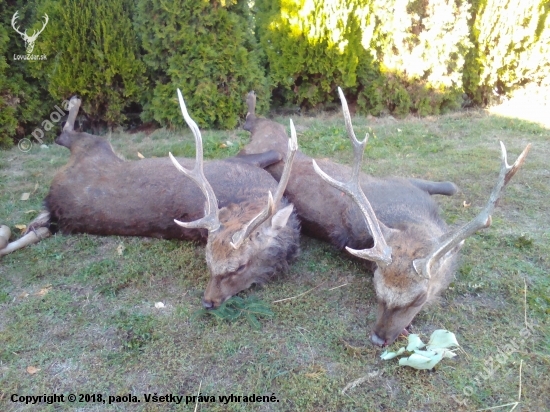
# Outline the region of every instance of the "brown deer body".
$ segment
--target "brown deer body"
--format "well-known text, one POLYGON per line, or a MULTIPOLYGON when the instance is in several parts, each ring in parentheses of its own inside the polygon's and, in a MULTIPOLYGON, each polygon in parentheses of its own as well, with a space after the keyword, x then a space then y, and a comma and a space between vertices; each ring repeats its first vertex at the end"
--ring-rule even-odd
MULTIPOLYGON (((308 235, 331 243, 340 249, 348 246, 356 248, 366 247, 372 239, 368 233, 368 229, 357 206, 347 197, 324 181, 315 171, 312 164, 312 158, 298 151, 295 157, 291 177, 284 195, 294 204, 300 218, 303 232, 308 235)), ((416 214, 421 213, 430 216, 437 212, 437 203, 431 198, 432 194, 452 195, 458 190, 455 184, 448 182, 435 182, 417 179, 408 179, 396 177, 386 178, 376 178, 361 172, 360 179, 361 185, 366 193, 371 193, 373 207, 382 220, 392 226, 410 217, 410 211, 415 210, 415 220, 422 221, 426 219, 416 214)), ((283 126, 271 120, 256 117, 254 112, 256 97, 252 91, 247 98, 249 110, 243 128, 251 133, 250 143, 245 146, 240 155, 258 154, 268 151, 274 151, 284 156, 286 152, 287 135, 283 126)), ((352 174, 349 166, 336 163, 326 159, 317 160, 320 167, 336 179, 342 179, 352 174)), ((278 180, 284 167, 284 161, 279 161, 265 168, 278 180)), ((440 218, 440 225, 445 225, 440 218)))
MULTIPOLYGON (((447 226, 439 215, 437 203, 431 198, 432 194, 453 195, 457 189, 453 183, 447 182, 440 183, 415 179, 390 178, 382 179, 371 177, 359 171, 367 139, 361 142, 355 138, 346 101, 339 88, 348 135, 354 146, 355 161, 352 168, 326 160, 316 161, 298 152, 286 194, 296 207, 303 225, 311 235, 330 241, 338 247, 345 247, 350 253, 374 263, 374 282, 378 303, 377 319, 370 340, 381 347, 390 344, 402 333, 407 333, 406 329, 424 305, 434 300, 451 282, 464 239, 490 223, 490 216, 503 187, 521 165, 529 148, 525 149, 513 166, 506 165, 504 145, 501 175, 487 207, 476 219, 457 232, 449 233, 447 226), (348 180, 351 175, 351 179, 346 185, 339 182, 348 180)), ((249 93, 248 99, 249 113, 244 127, 252 133, 250 144, 240 153, 258 153, 264 150, 275 150, 283 153, 281 143, 285 131, 280 125, 265 119, 259 119, 254 116, 255 96, 249 93)), ((282 161, 266 168, 277 178, 282 161)))
MULTIPOLYGON (((72 152, 68 161, 55 175, 45 200, 45 206, 50 215, 50 227, 53 232, 58 230, 64 234, 86 233, 100 235, 140 236, 169 239, 194 240, 206 242, 208 233, 205 229, 186 229, 175 224, 174 219, 186 221, 199 219, 204 213, 204 197, 200 189, 190 179, 179 172, 168 158, 149 158, 136 161, 124 161, 115 154, 109 142, 101 137, 86 133, 64 132, 56 140, 57 144, 67 147, 72 152)), ((267 191, 276 189, 277 183, 268 173, 244 159, 227 159, 205 162, 205 175, 212 184, 222 207, 249 201, 265 201, 267 191)), ((194 159, 177 158, 184 166, 193 166, 194 159)))
MULTIPOLYGON (((124 161, 115 154, 110 144, 101 137, 72 131, 80 100, 73 98, 68 121, 61 135, 56 139, 56 143, 69 148, 71 153, 68 163, 55 175, 45 202, 46 212, 29 225, 28 238, 30 242, 57 230, 65 234, 82 233, 101 235, 143 236, 160 238, 206 241, 206 258, 212 277, 206 290, 203 303, 208 308, 216 307, 225 300, 255 283, 262 283, 278 272, 286 271, 288 264, 299 253, 299 222, 293 209, 283 197, 272 203, 269 216, 257 225, 253 233, 248 233, 236 248, 231 238, 266 208, 268 193, 285 190, 261 167, 281 158, 274 152, 258 156, 211 161, 204 164, 204 175, 211 184, 216 211, 219 215, 219 228, 209 233, 205 228, 188 223, 175 224, 174 220, 193 221, 201 218, 205 212, 205 196, 193 179, 179 172, 169 158, 144 159, 137 161, 124 161)), ((183 165, 203 168, 202 151, 202 140, 197 128, 193 130, 197 146, 197 159, 177 159, 183 165)), ((15 249, 9 245, 5 250, 0 250, 0 256, 15 249)), ((212 210, 210 202, 206 210, 212 210)))

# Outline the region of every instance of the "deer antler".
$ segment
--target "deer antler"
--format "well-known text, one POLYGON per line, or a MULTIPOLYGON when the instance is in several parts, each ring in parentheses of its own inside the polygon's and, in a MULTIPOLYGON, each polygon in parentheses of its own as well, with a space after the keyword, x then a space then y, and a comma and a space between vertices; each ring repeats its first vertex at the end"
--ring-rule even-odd
POLYGON ((46 26, 49 21, 49 18, 47 14, 44 14, 43 18, 45 18, 45 21, 42 28, 37 32, 34 30, 32 35, 29 37, 29 41, 31 42, 35 41, 38 36, 44 30, 46 26))
POLYGON ((507 160, 507 153, 504 143, 500 142, 502 154, 500 159, 502 159, 500 172, 495 186, 484 209, 471 221, 450 235, 446 234, 436 243, 438 243, 432 252, 425 258, 413 260, 413 265, 417 273, 421 276, 429 279, 431 276, 431 268, 434 262, 438 260, 458 244, 479 230, 491 226, 491 215, 501 196, 504 188, 509 181, 521 167, 531 147, 530 142, 512 165, 508 165, 507 160))
POLYGON ((193 170, 188 170, 181 166, 171 153, 168 154, 175 167, 179 170, 186 176, 193 180, 200 188, 206 198, 205 212, 205 216, 198 220, 191 222, 183 222, 174 220, 177 224, 185 228, 205 228, 212 232, 218 230, 220 226, 218 205, 214 190, 205 177, 203 169, 203 152, 202 137, 199 129, 197 125, 189 115, 186 108, 181 92, 177 89, 178 98, 183 116, 186 122, 194 135, 196 147, 196 160, 193 170))
POLYGON ((294 157, 298 147, 296 131, 292 120, 290 120, 290 126, 291 136, 288 143, 287 155, 284 168, 274 198, 269 190, 268 195, 268 199, 267 206, 254 218, 239 231, 233 235, 231 245, 234 249, 238 249, 249 235, 259 226, 274 215, 276 210, 276 206, 282 198, 290 177, 294 157))
POLYGON ((26 36, 26 31, 23 33, 19 31, 19 27, 20 26, 16 27, 15 26, 16 21, 19 16, 18 15, 18 11, 16 11, 13 16, 11 22, 13 28, 16 32, 22 36, 26 36))
POLYGON ((363 141, 358 141, 353 130, 351 119, 346 99, 340 87, 338 87, 338 92, 342 103, 342 107, 348 136, 352 142, 354 154, 354 160, 351 179, 348 182, 344 183, 338 181, 329 176, 319 168, 315 160, 313 160, 313 166, 317 174, 324 180, 332 186, 342 191, 347 194, 354 200, 361 210, 367 222, 368 227, 374 241, 374 246, 370 249, 357 250, 345 247, 350 253, 361 258, 370 260, 382 265, 389 265, 392 261, 391 255, 392 249, 387 244, 385 240, 378 220, 370 203, 361 188, 359 181, 359 175, 365 147, 369 137, 368 133, 363 141))

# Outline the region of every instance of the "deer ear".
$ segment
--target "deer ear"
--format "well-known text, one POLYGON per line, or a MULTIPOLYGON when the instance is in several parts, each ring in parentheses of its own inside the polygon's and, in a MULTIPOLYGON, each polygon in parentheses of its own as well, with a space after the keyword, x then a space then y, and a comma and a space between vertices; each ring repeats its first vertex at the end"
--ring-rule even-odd
POLYGON ((271 222, 271 228, 275 230, 278 230, 286 226, 290 216, 293 211, 293 205, 291 204, 280 210, 272 217, 271 222))

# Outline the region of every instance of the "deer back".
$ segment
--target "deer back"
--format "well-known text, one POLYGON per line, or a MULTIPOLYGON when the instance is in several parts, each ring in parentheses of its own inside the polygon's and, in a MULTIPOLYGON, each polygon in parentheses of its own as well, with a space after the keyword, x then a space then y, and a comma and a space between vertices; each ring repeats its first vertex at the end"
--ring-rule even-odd
MULTIPOLYGON (((204 213, 204 196, 199 188, 187 177, 178 172, 168 158, 154 158, 135 161, 124 161, 117 156, 109 143, 103 138, 85 133, 65 132, 57 139, 57 143, 69 148, 72 152, 67 164, 58 171, 53 180, 45 202, 50 215, 52 229, 58 229, 65 233, 85 233, 105 235, 143 236, 170 239, 206 240, 207 232, 203 229, 185 229, 174 224, 174 219, 187 221, 196 219, 204 213)), ((232 160, 218 160, 205 163, 205 173, 217 193, 220 207, 258 200, 264 201, 267 191, 277 188, 277 182, 264 170, 246 163, 232 160)), ((177 159, 187 166, 193 166, 194 159, 177 159)))
MULTIPOLYGON (((312 165, 312 158, 298 151, 285 194, 288 200, 294 204, 299 215, 304 233, 308 235, 331 243, 340 249, 349 246, 355 248, 368 247, 372 239, 360 210, 352 200, 338 189, 332 187, 317 174, 312 165)), ((453 195, 458 188, 451 182, 434 182, 417 179, 408 179, 395 177, 383 179, 360 173, 361 186, 367 195, 379 219, 390 227, 397 227, 407 223, 423 225, 427 222, 433 226, 437 237, 447 227, 438 214, 439 207, 430 194, 453 195)), ((250 143, 246 145, 240 154, 258 153, 264 150, 282 151, 283 158, 287 148, 281 149, 285 133, 283 128, 268 126, 276 122, 265 119, 256 119, 261 127, 252 129, 262 133, 252 133, 250 143)), ((351 176, 351 167, 339 164, 327 159, 322 159, 317 162, 322 169, 339 180, 344 180, 351 176)), ((284 166, 284 161, 280 161, 265 168, 277 181, 280 177, 284 166)))

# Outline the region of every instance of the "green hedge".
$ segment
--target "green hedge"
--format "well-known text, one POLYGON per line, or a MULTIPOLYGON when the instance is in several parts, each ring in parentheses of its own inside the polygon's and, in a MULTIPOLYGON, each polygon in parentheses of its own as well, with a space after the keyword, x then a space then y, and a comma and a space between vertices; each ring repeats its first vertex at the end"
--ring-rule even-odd
MULTIPOLYGON (((29 33, 42 27, 42 22, 36 17, 35 4, 24 1, 10 1, 0 0, 0 146, 12 145, 13 141, 29 135, 32 129, 39 125, 41 120, 45 115, 52 101, 40 82, 32 77, 30 73, 31 66, 34 62, 23 61, 14 59, 14 55, 25 54, 25 44, 20 35, 11 28, 11 20, 14 13, 19 10, 19 17, 17 24, 21 26, 21 31, 28 29, 29 33)), ((33 53, 39 52, 38 42, 33 53)))
MULTIPOLYGON (((335 87, 340 86, 344 89, 357 89, 360 66, 368 67, 373 65, 373 57, 364 46, 362 37, 372 31, 374 18, 371 6, 360 0, 344 0, 340 2, 321 2, 294 0, 256 0, 257 32, 262 46, 267 56, 269 67, 269 77, 272 87, 276 87, 286 101, 308 107, 323 105, 333 100, 335 87)), ((371 41, 366 39, 367 44, 371 41)))
MULTIPOLYGON (((176 101, 175 88, 181 88, 191 113, 201 127, 234 128, 245 114, 244 97, 252 89, 258 93, 259 112, 266 112, 272 95, 276 104, 298 105, 306 109, 321 109, 335 101, 337 85, 341 87, 360 113, 405 115, 411 112, 423 115, 441 113, 465 103, 483 105, 529 82, 550 82, 550 0, 344 0, 337 2, 310 0, 176 0, 100 0, 93 2, 70 0, 0 0, 0 146, 29 135, 64 100, 76 93, 83 97, 83 111, 97 124, 121 124, 129 108, 140 113, 144 121, 155 120, 163 126, 180 126, 184 124, 176 101), (24 42, 11 27, 11 17, 17 9, 21 27, 30 31, 42 27, 42 15, 47 12, 50 18, 47 28, 40 34, 33 53, 47 55, 47 60, 29 62, 14 59, 13 54, 24 54, 24 42)), ((46 137, 53 136, 58 130, 53 128, 46 137)))
POLYGON ((15 116, 16 111, 14 105, 14 97, 8 83, 7 71, 9 67, 8 66, 5 55, 7 49, 8 39, 8 35, 6 29, 0 25, 0 146, 8 146, 11 142, 11 138, 15 133, 17 122, 15 116))
POLYGON ((177 103, 175 88, 180 88, 194 120, 202 127, 234 128, 243 114, 245 93, 254 89, 259 96, 259 111, 264 111, 269 103, 268 91, 263 70, 260 65, 260 54, 253 35, 253 28, 247 0, 207 1, 177 0, 169 2, 161 0, 139 0, 137 4, 135 25, 140 37, 153 88, 142 100, 144 111, 142 117, 145 121, 154 120, 166 126, 185 124, 177 103))
MULTIPOLYGON (((40 53, 47 55, 47 60, 39 61, 31 65, 32 72, 41 82, 57 104, 75 94, 82 97, 84 111, 93 123, 105 122, 110 125, 118 124, 125 120, 124 109, 141 98, 147 80, 144 75, 145 69, 139 54, 139 47, 131 19, 133 2, 126 0, 100 0, 92 2, 84 2, 77 0, 51 0, 39 3, 38 15, 48 14, 50 21, 46 30, 40 36, 39 41, 40 53)), ((48 113, 55 108, 51 106, 48 113)))
POLYGON ((468 55, 464 70, 464 81, 465 89, 474 104, 485 105, 529 82, 538 82, 550 80, 550 0, 474 0, 473 15, 471 23, 471 38, 474 46, 468 55))
POLYGON ((269 75, 273 86, 280 89, 286 101, 307 107, 322 105, 334 100, 336 86, 342 86, 347 94, 357 98, 360 112, 378 114, 386 109, 401 116, 413 111, 425 114, 436 113, 449 108, 456 107, 461 98, 462 86, 461 72, 465 54, 470 46, 468 29, 469 5, 465 3, 457 5, 454 0, 442 0, 405 2, 400 0, 346 0, 339 2, 317 2, 310 0, 260 0, 256 2, 258 20, 258 33, 269 60, 269 75))

